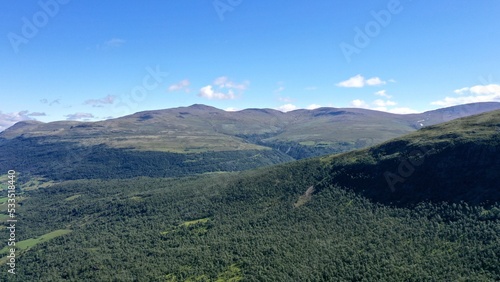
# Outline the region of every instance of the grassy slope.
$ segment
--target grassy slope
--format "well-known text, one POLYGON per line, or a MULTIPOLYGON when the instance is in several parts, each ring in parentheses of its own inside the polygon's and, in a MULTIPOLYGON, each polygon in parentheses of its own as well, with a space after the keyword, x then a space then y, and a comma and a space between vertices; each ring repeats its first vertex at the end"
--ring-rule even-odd
MULTIPOLYGON (((56 230, 52 232, 43 235, 37 238, 33 238, 20 241, 16 243, 15 248, 18 250, 24 251, 29 249, 39 244, 44 242, 58 237, 67 234, 71 232, 71 230, 68 230, 62 229, 60 230, 56 230)), ((6 246, 0 250, 0 254, 5 254, 9 252, 10 247, 6 246)))
POLYGON ((23 253, 34 247, 39 244, 43 243, 63 235, 69 234, 73 230, 62 229, 56 230, 43 235, 37 238, 32 238, 20 241, 17 241, 15 246, 6 246, 0 250, 0 256, 1 254, 0 263, 5 264, 8 260, 7 256, 9 253, 11 248, 14 248, 16 251, 16 257, 19 257, 23 253))

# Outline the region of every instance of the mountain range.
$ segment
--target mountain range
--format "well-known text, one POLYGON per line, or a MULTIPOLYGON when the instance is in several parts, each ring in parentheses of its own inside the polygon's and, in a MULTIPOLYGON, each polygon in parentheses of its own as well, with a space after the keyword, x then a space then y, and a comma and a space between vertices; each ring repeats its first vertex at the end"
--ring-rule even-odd
MULTIPOLYGON (((367 281, 499 281, 500 223, 500 109, 424 127, 379 144, 347 152, 297 160, 271 166, 262 164, 256 169, 223 173, 221 164, 236 156, 226 151, 208 151, 189 154, 114 148, 98 145, 82 160, 64 157, 79 147, 66 140, 57 148, 55 139, 43 139, 45 135, 21 136, 6 132, 2 141, 2 157, 15 158, 7 152, 24 153, 21 149, 13 150, 8 144, 23 144, 28 151, 15 169, 19 174, 18 202, 19 225, 15 227, 18 244, 16 281, 367 281), (59 169, 61 174, 22 176, 35 161, 46 167, 59 169), (158 177, 157 172, 176 169, 183 177, 158 177), (194 155, 193 159, 179 159, 181 155, 194 155), (219 166, 219 172, 214 173, 212 166, 219 166)), ((263 152, 277 149, 241 149, 249 154, 248 160, 263 152)), ((70 128, 53 134, 72 137, 75 142, 79 139, 65 132, 85 123, 71 123, 70 128)), ((233 162, 233 170, 244 170, 244 162, 233 162)), ((6 247, 0 250, 0 263, 6 263, 6 247)), ((127 117, 139 123, 143 113, 127 117)), ((0 241, 6 241, 9 233, 1 232, 0 241)), ((7 198, 0 198, 0 205, 6 206, 7 198)), ((8 175, 0 175, 4 183, 8 175)), ((0 272, 0 280, 8 274, 0 272)), ((4 212, 0 216, 4 219, 9 216, 4 212)), ((152 123, 154 117, 144 120, 152 123)), ((141 127, 129 127, 138 131, 141 127)))
POLYGON ((477 103, 446 108, 417 114, 400 115, 357 108, 321 108, 313 110, 298 110, 285 113, 270 109, 250 109, 234 112, 229 112, 203 105, 194 105, 187 107, 141 112, 119 118, 96 122, 61 121, 46 123, 35 121, 21 121, 0 133, 0 169, 21 168, 27 173, 51 178, 64 179, 101 177, 132 177, 141 175, 160 176, 178 176, 194 173, 241 170, 317 156, 347 151, 371 146, 425 127, 463 117, 500 109, 500 103, 477 103))
POLYGON ((304 145, 310 147, 342 148, 347 146, 356 148, 376 144, 413 131, 422 127, 444 122, 458 118, 500 109, 500 103, 489 102, 463 105, 440 109, 417 114, 401 115, 357 108, 321 108, 313 110, 297 110, 285 113, 270 109, 250 109, 234 112, 228 112, 213 107, 197 104, 187 107, 141 112, 119 118, 96 122, 63 121, 47 123, 32 121, 25 121, 17 123, 0 134, 0 138, 11 139, 17 137, 29 138, 42 137, 59 141, 77 142, 86 145, 104 144, 116 148, 128 148, 139 150, 180 152, 221 151, 255 149, 263 149, 280 142, 304 145))

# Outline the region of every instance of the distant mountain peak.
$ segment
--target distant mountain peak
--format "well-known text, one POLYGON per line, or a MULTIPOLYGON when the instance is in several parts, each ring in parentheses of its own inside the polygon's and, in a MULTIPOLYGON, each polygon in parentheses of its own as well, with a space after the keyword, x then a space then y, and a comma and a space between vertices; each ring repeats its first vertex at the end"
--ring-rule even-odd
POLYGON ((192 109, 209 110, 216 110, 220 111, 221 110, 215 107, 210 106, 203 104, 194 104, 189 106, 186 108, 192 109))
POLYGON ((29 125, 34 125, 43 124, 43 122, 35 120, 22 120, 24 121, 20 121, 14 124, 11 128, 16 127, 21 127, 29 125))
POLYGON ((42 125, 46 123, 34 120, 23 120, 25 121, 20 121, 16 123, 10 127, 1 132, 0 133, 1 134, 7 136, 12 135, 10 136, 14 136, 21 135, 22 133, 30 131, 30 129, 36 128, 38 125, 42 125))

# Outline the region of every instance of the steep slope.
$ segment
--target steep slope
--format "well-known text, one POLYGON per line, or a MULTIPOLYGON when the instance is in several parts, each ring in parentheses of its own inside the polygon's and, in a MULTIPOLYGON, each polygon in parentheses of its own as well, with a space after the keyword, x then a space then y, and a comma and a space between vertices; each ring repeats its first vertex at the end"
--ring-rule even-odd
POLYGON ((426 127, 418 131, 371 148, 324 158, 323 162, 328 163, 329 172, 325 182, 351 189, 377 201, 399 205, 414 204, 423 201, 437 202, 441 201, 456 202, 464 201, 472 204, 476 204, 500 201, 500 133, 500 110, 432 126, 426 127))

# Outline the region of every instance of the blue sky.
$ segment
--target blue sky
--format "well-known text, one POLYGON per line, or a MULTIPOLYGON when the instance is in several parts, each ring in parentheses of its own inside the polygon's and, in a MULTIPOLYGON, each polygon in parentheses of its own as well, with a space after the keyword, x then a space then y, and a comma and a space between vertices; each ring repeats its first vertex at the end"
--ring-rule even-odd
POLYGON ((251 108, 272 108, 284 111, 322 106, 343 107, 361 107, 397 113, 419 112, 464 103, 487 101, 500 101, 500 20, 500 0, 457 1, 387 0, 368 1, 352 0, 284 1, 237 0, 117 1, 40 0, 36 1, 0 1, 0 131, 22 119, 34 119, 46 122, 57 120, 99 120, 126 115, 139 111, 169 108, 201 103, 228 110, 251 108))

